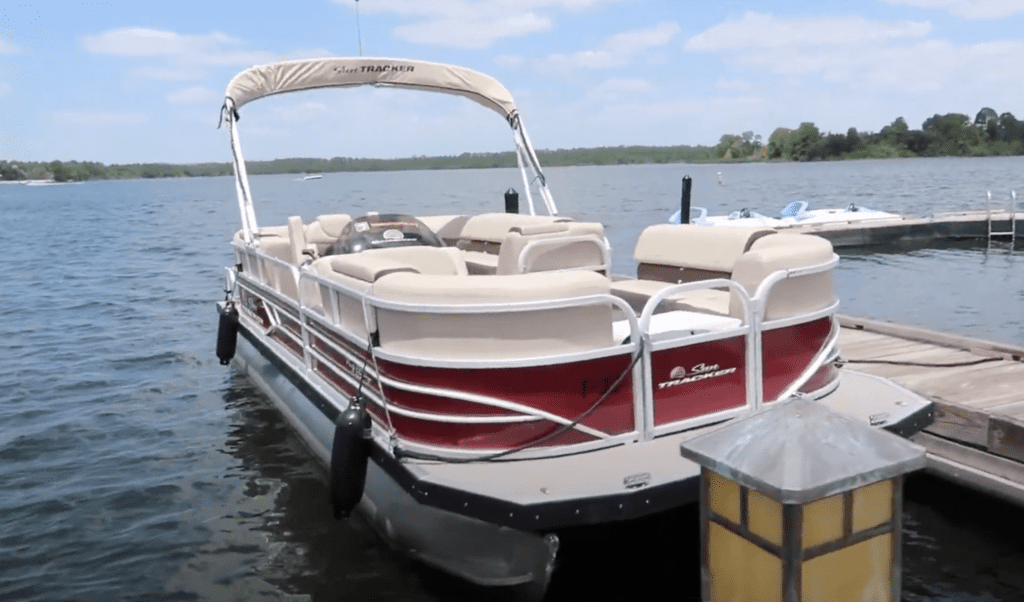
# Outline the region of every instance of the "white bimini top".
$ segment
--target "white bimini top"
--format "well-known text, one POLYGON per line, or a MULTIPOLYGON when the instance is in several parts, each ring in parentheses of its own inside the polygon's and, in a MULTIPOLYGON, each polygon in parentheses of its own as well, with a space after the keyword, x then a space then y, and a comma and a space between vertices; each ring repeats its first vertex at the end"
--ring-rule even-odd
POLYGON ((230 82, 225 93, 227 98, 236 110, 250 101, 275 94, 320 88, 369 85, 402 88, 451 94, 466 97, 500 114, 511 123, 518 111, 511 94, 495 79, 471 69, 450 65, 404 59, 370 58, 320 58, 287 61, 251 67, 235 76, 230 82))

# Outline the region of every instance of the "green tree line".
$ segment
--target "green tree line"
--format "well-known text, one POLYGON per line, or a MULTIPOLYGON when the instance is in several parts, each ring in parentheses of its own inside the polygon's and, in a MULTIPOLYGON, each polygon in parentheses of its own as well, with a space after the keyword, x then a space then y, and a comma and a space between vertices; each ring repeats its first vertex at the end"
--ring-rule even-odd
POLYGON ((770 136, 765 147, 745 136, 724 135, 715 150, 716 156, 725 159, 751 159, 799 161, 908 157, 1024 155, 1024 123, 1018 120, 1010 113, 997 114, 994 109, 982 108, 973 120, 966 114, 954 113, 934 116, 925 120, 920 129, 911 130, 903 117, 899 117, 876 133, 862 133, 851 127, 846 133, 822 133, 812 122, 804 122, 796 129, 778 128, 770 136))
MULTIPOLYGON (((725 134, 717 146, 626 146, 546 150, 537 152, 543 166, 602 165, 732 161, 799 161, 908 157, 1024 155, 1024 124, 1009 113, 999 114, 986 106, 973 118, 960 113, 937 114, 926 120, 918 130, 911 130, 902 116, 875 133, 862 133, 851 127, 846 133, 822 133, 812 122, 804 122, 797 129, 777 128, 764 144, 761 137, 749 131, 739 135, 725 134)), ((231 163, 172 164, 164 163, 112 164, 72 161, 30 162, 0 161, 0 180, 54 180, 60 182, 111 179, 223 176, 232 174, 231 163)), ((296 158, 246 162, 249 174, 308 174, 354 171, 380 171, 514 167, 517 163, 513 152, 495 153, 466 153, 456 156, 415 157, 396 159, 348 158, 296 158)))

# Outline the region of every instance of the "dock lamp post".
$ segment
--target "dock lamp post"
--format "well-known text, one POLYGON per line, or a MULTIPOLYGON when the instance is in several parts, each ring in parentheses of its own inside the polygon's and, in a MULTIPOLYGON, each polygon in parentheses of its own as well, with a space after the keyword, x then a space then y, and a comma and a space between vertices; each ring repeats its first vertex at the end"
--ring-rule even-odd
POLYGON ((925 449, 891 433, 856 422, 812 400, 800 397, 771 404, 712 432, 681 443, 681 455, 702 465, 700 493, 702 601, 710 602, 899 602, 901 593, 902 488, 905 474, 925 467, 925 449))

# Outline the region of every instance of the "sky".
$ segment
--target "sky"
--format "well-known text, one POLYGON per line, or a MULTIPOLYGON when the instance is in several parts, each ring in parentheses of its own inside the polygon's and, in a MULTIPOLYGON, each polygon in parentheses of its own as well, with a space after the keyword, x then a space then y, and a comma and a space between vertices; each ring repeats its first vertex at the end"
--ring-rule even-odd
MULTIPOLYGON (((395 0, 298 0, 287 2, 190 1, 127 4, 92 2, 11 3, 0 6, 0 160, 200 163, 231 160, 226 130, 216 128, 226 85, 241 69, 273 61, 326 56, 374 56, 450 63, 484 72, 506 85, 516 101, 534 146, 539 149, 632 145, 715 145, 723 135, 752 132, 766 140, 775 129, 813 122, 822 132, 877 131, 902 116, 914 130, 934 114, 963 113, 973 117, 983 106, 1024 117, 1024 0, 875 0, 834 3, 798 0, 395 0)), ((512 135, 502 118, 460 97, 365 87, 283 95, 246 104, 238 127, 246 159, 297 157, 409 157, 512 150, 512 135)))

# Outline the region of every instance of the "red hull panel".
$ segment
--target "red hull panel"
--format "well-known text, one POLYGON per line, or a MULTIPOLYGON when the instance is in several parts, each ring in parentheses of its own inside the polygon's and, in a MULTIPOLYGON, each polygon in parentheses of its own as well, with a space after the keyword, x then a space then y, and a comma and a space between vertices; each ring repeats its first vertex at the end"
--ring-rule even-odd
MULTIPOLYGON (((378 365, 386 376, 404 383, 430 386, 495 397, 541 410, 573 421, 594 405, 622 372, 628 369, 631 356, 617 356, 563 364, 505 368, 445 368, 412 366, 379 360, 378 365)), ((405 418, 399 431, 400 436, 424 443, 476 448, 499 448, 529 441, 553 431, 556 423, 545 420, 523 423, 491 423, 484 425, 457 425, 440 421, 405 418)), ((438 395, 405 391, 399 388, 385 386, 385 393, 391 403, 401 408, 432 414, 479 417, 518 415, 518 412, 438 395)), ((630 373, 581 424, 613 435, 635 431, 632 378, 630 373)), ((542 445, 563 445, 570 441, 558 436, 542 445)), ((590 436, 578 434, 571 435, 571 442, 590 440, 590 436)))
POLYGON ((745 338, 741 336, 732 338, 695 345, 662 350, 654 352, 651 359, 655 427, 732 408, 741 407, 746 403, 745 338))
POLYGON ((832 327, 832 317, 826 317, 814 321, 787 327, 762 332, 763 368, 763 393, 765 402, 774 401, 778 395, 798 377, 824 345, 832 327))

